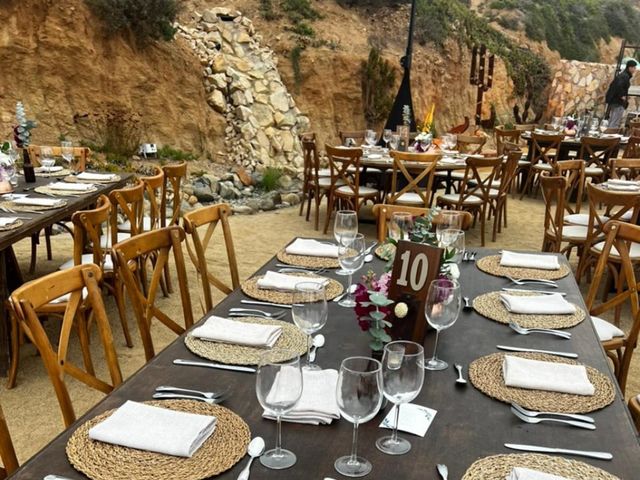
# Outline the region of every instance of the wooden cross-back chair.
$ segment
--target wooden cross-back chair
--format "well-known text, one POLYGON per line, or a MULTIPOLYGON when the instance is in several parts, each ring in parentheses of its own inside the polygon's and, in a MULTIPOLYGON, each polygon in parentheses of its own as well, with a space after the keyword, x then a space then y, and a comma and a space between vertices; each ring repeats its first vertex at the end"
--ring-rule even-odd
MULTIPOLYGON (((187 177, 187 161, 181 163, 162 166, 164 177, 160 210, 160 226, 163 227, 174 225, 178 225, 181 214, 182 197, 181 190, 182 181, 187 177), (171 216, 167 215, 171 207, 171 216)), ((169 294, 173 291, 171 281, 168 265, 167 264, 164 274, 164 283, 169 294)))
POLYGON ((386 199, 387 203, 404 205, 428 207, 432 204, 433 186, 433 182, 436 164, 441 155, 430 153, 414 153, 395 151, 391 151, 390 154, 393 159, 393 164, 391 186, 391 190, 386 199))
POLYGON ((603 181, 609 175, 609 160, 615 157, 615 153, 618 151, 620 139, 615 137, 611 138, 580 137, 580 149, 577 157, 586 161, 585 173, 586 177, 595 179, 599 182, 603 181))
POLYGON ((612 159, 610 162, 610 177, 614 179, 622 179, 636 181, 640 180, 640 158, 623 158, 621 159, 612 159))
POLYGON ((122 377, 107 314, 103 303, 99 284, 102 274, 100 267, 94 264, 78 265, 70 269, 53 273, 25 284, 12 292, 11 297, 12 307, 27 337, 37 348, 54 389, 62 414, 65 426, 70 426, 76 419, 70 395, 65 382, 65 376, 69 375, 95 389, 107 394, 122 382, 122 377), (69 299, 66 303, 56 348, 52 343, 39 318, 38 311, 41 307, 62 296, 69 294, 69 299), (101 380, 95 374, 89 344, 87 311, 91 311, 92 318, 97 327, 104 352, 111 383, 101 380), (70 336, 74 328, 78 332, 84 365, 84 369, 74 364, 69 357, 70 336), (86 289, 86 298, 83 300, 83 289, 86 289))
POLYGON ((484 136, 466 135, 457 135, 457 149, 459 153, 466 154, 470 154, 477 155, 482 153, 482 150, 488 139, 484 136))
POLYGON ((507 208, 508 194, 512 187, 516 174, 519 162, 522 156, 522 152, 515 144, 507 143, 502 149, 506 154, 506 159, 502 161, 501 167, 498 170, 491 185, 492 187, 489 193, 490 205, 490 212, 493 212, 494 218, 492 237, 492 241, 496 242, 497 233, 501 233, 503 222, 506 229, 507 225, 507 208))
POLYGON ((636 136, 637 135, 633 135, 629 137, 629 138, 622 155, 622 158, 640 158, 640 135, 636 136))
POLYGON ((542 195, 545 206, 544 228, 542 252, 560 252, 563 239, 564 213, 565 207, 565 194, 568 184, 567 179, 561 176, 553 177, 549 177, 545 176, 540 179, 542 195))
POLYGON ((640 395, 632 397, 629 401, 628 406, 633 420, 636 428, 636 431, 640 433, 640 395))
POLYGON ((541 174, 544 172, 551 173, 557 159, 556 157, 563 139, 564 135, 550 135, 533 132, 531 135, 531 145, 529 151, 529 164, 526 168, 526 181, 522 190, 520 200, 528 193, 531 193, 535 188, 541 174))
POLYGON ((634 267, 640 259, 640 226, 617 221, 610 221, 604 227, 603 232, 606 238, 597 263, 586 301, 591 316, 599 316, 608 311, 615 310, 616 323, 618 323, 621 305, 629 300, 632 317, 632 324, 629 331, 625 336, 613 338, 602 342, 603 347, 614 365, 614 371, 622 392, 624 395, 629 368, 640 330, 640 314, 638 290, 640 284, 636 278, 634 267), (604 277, 607 272, 615 277, 616 294, 609 298, 610 282, 603 282, 604 277), (603 284, 605 296, 602 303, 596 305, 596 297, 603 284))
POLYGON ((349 146, 358 147, 364 144, 366 134, 366 130, 346 131, 340 130, 339 135, 341 145, 346 145, 347 138, 353 140, 354 144, 349 146))
POLYGON ((147 361, 151 359, 155 354, 151 332, 151 321, 155 318, 179 335, 193 325, 193 316, 182 246, 185 239, 185 233, 181 226, 172 225, 167 227, 143 233, 114 245, 112 254, 116 268, 124 283, 130 298, 140 333, 147 361), (184 327, 178 324, 155 305, 157 291, 172 255, 175 263, 182 306, 182 316, 184 320, 184 327), (153 258, 151 275, 147 289, 143 288, 143 284, 147 284, 147 279, 135 274, 141 265, 146 265, 151 255, 153 258))
POLYGON ((317 149, 316 141, 302 140, 304 168, 302 197, 300 205, 299 215, 303 214, 305 203, 307 204, 306 220, 309 222, 312 199, 315 205, 315 228, 317 231, 319 227, 320 207, 323 198, 328 196, 329 189, 331 185, 331 177, 320 177, 320 158, 317 149))
POLYGON ((517 144, 519 143, 522 132, 516 129, 510 130, 506 129, 502 127, 496 127, 494 130, 496 144, 497 156, 503 155, 507 152, 504 151, 505 143, 517 144))
POLYGON ((588 225, 588 214, 580 213, 584 196, 585 178, 585 162, 579 158, 574 160, 561 160, 555 163, 552 175, 557 176, 564 177, 567 181, 564 206, 565 211, 564 222, 569 224, 585 226, 588 225), (572 201, 575 202, 572 207, 572 201))
POLYGON ((203 313, 210 311, 213 307, 211 289, 212 285, 225 294, 229 294, 240 285, 237 263, 228 217, 232 215, 232 210, 229 204, 218 204, 201 208, 184 214, 183 221, 185 232, 191 239, 191 243, 187 237, 186 244, 188 253, 199 275, 204 299, 203 308, 203 313), (218 225, 221 227, 231 279, 231 287, 211 272, 207 264, 207 253, 208 250, 217 264, 219 260, 218 248, 214 251, 212 247, 212 238, 218 225), (199 228, 206 226, 203 236, 199 231, 199 228))
MULTIPOLYGON (((160 207, 164 182, 164 173, 161 167, 155 166, 152 174, 148 176, 142 176, 138 179, 144 184, 144 197, 148 202, 149 206, 148 213, 142 212, 142 222, 138 227, 138 233, 145 231, 149 231, 160 227, 160 207)), ((118 231, 131 233, 131 223, 129 219, 118 225, 118 231)))
MULTIPOLYGON (((28 149, 30 158, 32 163, 36 166, 40 166, 42 158, 42 148, 50 148, 53 157, 62 157, 62 146, 50 146, 42 145, 38 146, 32 145, 28 147, 28 149)), ((91 155, 91 150, 86 147, 73 147, 74 166, 74 170, 78 172, 82 172, 85 170, 91 155)))
POLYGON ((106 249, 125 239, 135 236, 143 232, 144 193, 145 187, 143 181, 138 181, 133 185, 118 189, 112 190, 109 194, 109 199, 112 205, 110 224, 109 229, 111 235, 103 235, 101 239, 101 246, 106 249), (119 231, 119 214, 123 216, 129 231, 127 232, 119 231))
POLYGON ((19 467, 19 465, 11 437, 2 408, 0 406, 0 458, 4 467, 0 467, 0 480, 7 478, 10 475, 19 467))
MULTIPOLYGON (((427 208, 409 206, 382 204, 376 204, 373 208, 373 213, 376 219, 377 229, 377 240, 381 243, 387 239, 388 235, 388 223, 392 218, 394 213, 408 213, 415 217, 426 216, 431 210, 427 208)), ((466 211, 461 211, 462 219, 462 229, 466 231, 470 228, 473 221, 473 217, 471 213, 466 211)), ((441 214, 437 214, 433 217, 432 224, 435 227, 440 223, 442 218, 441 214)))

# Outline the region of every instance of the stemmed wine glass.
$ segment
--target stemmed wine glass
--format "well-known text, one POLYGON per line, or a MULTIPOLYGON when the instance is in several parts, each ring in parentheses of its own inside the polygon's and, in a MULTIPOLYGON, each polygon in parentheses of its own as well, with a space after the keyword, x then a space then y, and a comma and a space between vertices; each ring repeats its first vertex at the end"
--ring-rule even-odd
POLYGON ((604 135, 605 134, 607 130, 609 125, 609 121, 607 119, 603 119, 600 123, 600 124, 599 128, 602 135, 604 135))
POLYGON ((436 226, 436 238, 439 244, 443 243, 442 242, 442 236, 444 231, 453 229, 458 230, 462 229, 463 216, 463 212, 454 210, 444 210, 439 213, 438 218, 438 222, 436 226))
POLYGON ((73 171, 75 170, 72 166, 74 158, 73 151, 73 142, 69 141, 61 141, 61 151, 63 159, 69 163, 69 168, 73 171))
POLYGON ((44 168, 46 172, 50 173, 52 168, 55 164, 55 160, 53 157, 53 153, 51 147, 41 147, 41 156, 40 163, 44 168))
POLYGON ((267 451, 260 457, 260 462, 266 467, 272 469, 284 469, 293 466, 297 459, 294 453, 281 447, 281 417, 294 407, 302 395, 303 383, 299 357, 295 352, 279 349, 272 349, 261 356, 256 379, 256 390, 258 401, 263 408, 274 413, 277 421, 277 435, 275 448, 267 451), (280 359, 285 352, 294 359, 285 362, 275 363, 279 355, 280 359))
POLYGON ((338 258, 340 265, 348 274, 347 294, 339 303, 340 306, 347 307, 355 307, 356 303, 353 297, 353 293, 351 287, 353 274, 363 266, 365 254, 365 242, 363 234, 358 233, 355 237, 339 246, 339 254, 338 258))
POLYGON ((463 230, 455 229, 448 229, 441 232, 440 246, 445 249, 445 253, 447 256, 452 255, 447 261, 460 264, 462 260, 465 250, 465 233, 463 230))
POLYGON ((388 234, 390 238, 397 241, 402 240, 409 240, 412 229, 413 231, 414 221, 412 214, 405 212, 397 212, 393 214, 388 227, 389 232, 388 234))
POLYGON ((440 278, 432 281, 429 287, 425 308, 425 316, 429 325, 436 330, 436 337, 433 356, 426 364, 425 368, 429 370, 442 370, 447 368, 448 364, 444 361, 437 358, 437 350, 439 335, 440 331, 451 327, 456 321, 459 315, 461 304, 461 296, 460 285, 456 280, 444 279, 440 278))
POLYGON ((383 140, 387 149, 389 148, 389 142, 391 141, 393 133, 391 129, 384 129, 383 132, 383 140))
POLYGON ((295 324, 301 331, 307 335, 307 362, 305 368, 319 371, 320 367, 316 364, 311 362, 310 357, 311 336, 324 327, 327 321, 328 311, 326 296, 325 287, 316 283, 308 282, 297 283, 293 295, 292 317, 295 324))
POLYGON ((375 359, 363 357, 350 357, 343 360, 340 368, 336 391, 336 396, 338 407, 343 418, 354 424, 353 432, 351 454, 337 459, 334 464, 336 471, 341 474, 348 477, 361 477, 366 475, 373 469, 370 462, 357 454, 358 428, 360 424, 365 423, 375 417, 381 406, 383 398, 382 391, 382 370, 381 363, 375 359))
MULTIPOLYGON (((357 212, 350 210, 342 210, 337 212, 334 223, 334 229, 333 231, 336 242, 340 245, 353 239, 358 232, 358 221, 357 212)), ((348 272, 343 269, 341 269, 334 272, 339 275, 348 275, 348 272)))
POLYGON ((392 455, 400 455, 408 452, 411 448, 410 442, 403 438, 398 437, 398 424, 401 404, 410 402, 417 397, 423 385, 424 377, 424 350, 421 344, 408 341, 395 341, 385 345, 382 361, 383 393, 388 400, 395 405, 395 421, 392 435, 379 438, 376 442, 377 448, 384 453, 392 455))
POLYGON ((400 142, 400 135, 398 134, 392 134, 391 137, 391 139, 389 143, 391 150, 397 150, 400 142))
POLYGON ((376 145, 377 141, 377 135, 376 131, 369 129, 370 130, 366 130, 365 139, 366 142, 369 147, 372 147, 376 145))

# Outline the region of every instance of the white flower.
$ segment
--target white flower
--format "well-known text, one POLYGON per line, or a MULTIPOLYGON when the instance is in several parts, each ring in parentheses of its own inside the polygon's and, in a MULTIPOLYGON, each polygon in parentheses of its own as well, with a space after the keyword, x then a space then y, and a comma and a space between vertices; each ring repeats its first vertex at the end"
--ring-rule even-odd
POLYGON ((405 318, 408 313, 408 307, 406 303, 402 302, 399 303, 394 306, 394 313, 397 319, 398 318, 405 318))

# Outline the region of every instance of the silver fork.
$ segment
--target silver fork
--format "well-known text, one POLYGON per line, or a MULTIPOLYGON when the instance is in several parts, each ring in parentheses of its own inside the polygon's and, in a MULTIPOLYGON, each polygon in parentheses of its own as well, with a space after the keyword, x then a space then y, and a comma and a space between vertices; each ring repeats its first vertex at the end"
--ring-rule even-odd
POLYGON ((509 324, 510 328, 511 328, 518 333, 523 335, 527 335, 533 333, 537 333, 553 335, 567 339, 571 339, 571 333, 558 330, 551 329, 537 328, 528 328, 522 327, 513 320, 511 320, 509 324))
POLYGON ((569 425, 580 428, 591 430, 595 430, 596 428, 595 424, 571 420, 567 420, 555 418, 550 418, 546 417, 542 418, 534 417, 530 417, 523 414, 520 411, 513 407, 511 407, 511 412, 523 421, 527 423, 534 424, 545 422, 559 423, 569 425))
POLYGON ((540 279, 530 279, 524 278, 520 279, 516 279, 510 276, 506 276, 511 282, 517 285, 534 284, 539 284, 555 288, 559 287, 555 281, 540 279))
POLYGON ((177 387, 167 386, 160 386, 155 389, 156 393, 172 393, 177 394, 198 395, 203 397, 212 399, 217 398, 224 396, 227 392, 207 392, 177 387))
POLYGON ((519 411, 524 415, 531 417, 536 417, 542 415, 549 415, 563 417, 575 420, 591 423, 595 423, 594 418, 586 415, 565 413, 553 412, 544 412, 534 411, 526 409, 515 402, 511 402, 511 406, 519 411))
POLYGON ((167 393, 163 393, 159 392, 153 394, 152 398, 157 399, 184 399, 201 401, 210 404, 218 404, 224 401, 226 397, 207 398, 200 396, 179 394, 167 393))
POLYGON ((256 309, 249 309, 234 307, 229 309, 229 313, 239 313, 260 314, 266 317, 275 318, 279 318, 285 315, 285 313, 282 309, 275 312, 268 312, 256 309))

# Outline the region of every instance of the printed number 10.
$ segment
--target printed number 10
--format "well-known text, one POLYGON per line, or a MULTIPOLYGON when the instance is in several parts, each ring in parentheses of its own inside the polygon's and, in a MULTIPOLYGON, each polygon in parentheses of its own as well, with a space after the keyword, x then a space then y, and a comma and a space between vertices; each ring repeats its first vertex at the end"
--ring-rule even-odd
POLYGON ((413 260, 414 261, 410 263, 411 251, 407 250, 401 255, 400 259, 402 263, 399 279, 397 280, 397 284, 405 288, 410 282, 410 288, 414 291, 419 291, 424 287, 428 274, 428 259, 425 253, 418 253, 413 260), (407 277, 410 265, 410 278, 408 283, 407 277))

